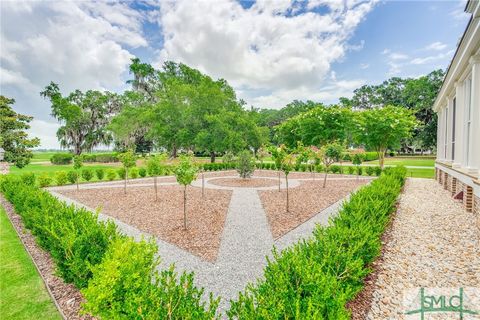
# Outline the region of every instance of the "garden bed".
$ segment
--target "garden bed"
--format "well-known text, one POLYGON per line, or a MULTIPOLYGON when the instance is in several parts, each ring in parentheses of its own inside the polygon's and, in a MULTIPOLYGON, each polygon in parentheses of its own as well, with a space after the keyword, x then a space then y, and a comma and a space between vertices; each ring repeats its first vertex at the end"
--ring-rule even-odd
POLYGON ((57 192, 92 208, 100 207, 102 212, 137 228, 142 231, 158 237, 213 263, 216 259, 232 191, 226 190, 219 190, 205 189, 205 197, 202 197, 201 188, 187 187, 187 231, 183 227, 183 187, 177 186, 160 186, 158 190, 158 201, 155 201, 155 196, 153 188, 137 187, 129 187, 125 196, 123 188, 105 188, 101 190, 96 189, 79 190, 61 190, 57 192))
POLYGON ((277 190, 259 191, 261 200, 269 222, 274 239, 279 238, 306 221, 318 213, 341 199, 345 197, 357 188, 369 182, 364 179, 355 180, 354 178, 349 180, 327 180, 326 188, 322 188, 323 182, 319 180, 311 181, 303 181, 299 187, 289 189, 290 207, 289 212, 286 212, 286 190, 282 189, 280 192, 277 190))
POLYGON ((248 179, 236 178, 218 178, 209 180, 209 183, 214 185, 230 187, 243 187, 248 188, 269 187, 278 185, 278 180, 266 178, 252 178, 248 179))

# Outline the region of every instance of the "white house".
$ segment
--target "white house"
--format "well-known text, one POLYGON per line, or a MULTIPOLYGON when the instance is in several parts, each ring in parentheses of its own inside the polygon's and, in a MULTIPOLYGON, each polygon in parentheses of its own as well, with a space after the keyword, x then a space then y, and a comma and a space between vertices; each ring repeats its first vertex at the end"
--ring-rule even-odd
POLYGON ((462 199, 466 210, 475 212, 480 215, 480 0, 469 0, 466 6, 465 11, 471 14, 471 18, 463 35, 459 42, 456 52, 450 64, 442 86, 433 107, 438 116, 436 175, 436 179, 458 199, 462 199))

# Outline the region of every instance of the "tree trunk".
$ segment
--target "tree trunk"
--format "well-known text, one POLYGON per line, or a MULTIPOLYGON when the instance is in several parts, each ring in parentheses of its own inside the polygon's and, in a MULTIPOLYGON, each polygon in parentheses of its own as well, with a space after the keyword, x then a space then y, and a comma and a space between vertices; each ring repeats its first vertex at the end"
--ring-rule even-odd
POLYGON ((124 194, 128 193, 127 192, 127 179, 128 171, 126 167, 125 170, 125 174, 124 189, 124 194))
POLYGON ((176 158, 177 156, 177 149, 176 145, 173 145, 172 150, 172 158, 176 158))
POLYGON ((214 163, 215 161, 215 153, 213 150, 210 154, 210 159, 211 163, 214 163))
POLYGON ((281 181, 280 178, 281 180, 280 175, 280 171, 278 171, 278 190, 280 193, 281 189, 281 181))
POLYGON ((379 158, 379 164, 382 170, 383 170, 384 167, 384 163, 385 151, 380 151, 378 152, 379 158))
POLYGON ((154 180, 155 196, 155 201, 159 200, 158 199, 158 195, 157 180, 157 176, 154 176, 154 180))
POLYGON ((325 172, 323 184, 323 188, 327 187, 326 186, 327 177, 328 173, 328 168, 325 168, 325 172))
POLYGON ((286 182, 286 211, 289 212, 289 194, 288 181, 288 177, 287 175, 285 176, 286 182))
POLYGON ((184 201, 183 205, 184 217, 184 230, 188 229, 187 228, 186 219, 186 190, 187 186, 185 184, 184 189, 184 201))

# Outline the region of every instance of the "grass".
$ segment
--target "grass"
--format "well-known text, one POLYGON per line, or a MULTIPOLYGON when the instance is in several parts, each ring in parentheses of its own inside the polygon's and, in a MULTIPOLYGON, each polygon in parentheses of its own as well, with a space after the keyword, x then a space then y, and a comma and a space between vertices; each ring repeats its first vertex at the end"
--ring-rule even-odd
MULTIPOLYGON (((68 171, 73 170, 73 165, 56 165, 50 164, 30 163, 30 164, 21 169, 14 166, 10 166, 10 172, 13 174, 20 174, 28 172, 32 172, 36 174, 41 174, 46 173, 53 176, 54 173, 60 171, 68 171)), ((89 168, 94 170, 99 168, 110 169, 112 168, 115 169, 119 168, 120 164, 116 165, 100 164, 96 164, 84 163, 84 168, 89 168)))
POLYGON ((2 319, 61 319, 60 315, 51 299, 37 270, 22 244, 6 215, 4 210, 0 205, 0 252, 1 256, 0 263, 0 314, 2 319))
POLYGON ((429 178, 433 179, 435 173, 434 168, 407 168, 407 177, 424 178, 429 178))
MULTIPOLYGON (((412 157, 404 158, 398 157, 394 157, 392 158, 386 158, 384 163, 387 165, 396 165, 411 166, 415 166, 434 167, 434 164, 435 160, 431 158, 422 158, 412 157)), ((365 164, 378 164, 378 160, 373 161, 365 162, 365 164)))

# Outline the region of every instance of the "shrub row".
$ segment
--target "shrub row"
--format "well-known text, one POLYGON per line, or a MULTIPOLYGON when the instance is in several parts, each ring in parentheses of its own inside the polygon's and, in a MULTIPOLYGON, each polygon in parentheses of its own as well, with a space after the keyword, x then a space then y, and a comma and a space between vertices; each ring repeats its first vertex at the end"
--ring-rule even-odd
MULTIPOLYGON (((378 153, 376 152, 363 152, 364 156, 363 161, 371 161, 378 160, 378 153)), ((348 153, 347 153, 343 156, 343 160, 346 161, 351 161, 352 159, 352 154, 348 153)))
POLYGON ((51 156, 50 160, 52 164, 60 165, 64 165, 72 163, 73 157, 74 156, 70 153, 56 153, 51 156))
POLYGON ((210 296, 208 304, 202 299, 203 289, 196 288, 193 283, 193 274, 189 273, 176 274, 173 265, 170 269, 158 272, 157 268, 159 261, 155 256, 157 249, 155 242, 137 241, 120 234, 112 222, 99 222, 97 215, 83 209, 78 209, 59 201, 48 193, 30 184, 18 176, 5 176, 0 179, 0 190, 14 206, 16 211, 21 217, 26 227, 31 230, 39 245, 51 254, 59 275, 68 283, 72 283, 81 290, 86 300, 83 306, 84 311, 98 318, 111 319, 215 319, 219 301, 210 296))
POLYGON ((240 293, 238 299, 232 302, 228 314, 229 318, 251 319, 348 319, 350 315, 345 306, 348 301, 352 300, 362 287, 363 280, 370 271, 369 266, 381 251, 381 237, 395 208, 395 203, 403 185, 406 173, 405 168, 388 168, 378 179, 353 194, 348 202, 344 203, 338 215, 330 221, 329 227, 317 226, 312 237, 286 249, 280 253, 274 251, 273 258, 269 260, 264 271, 264 280, 257 283, 248 285, 244 292, 240 293))
POLYGON ((204 171, 217 171, 222 170, 235 169, 237 165, 235 165, 237 164, 233 162, 231 163, 204 163, 202 166, 204 171))
POLYGON ((82 157, 84 162, 97 162, 104 163, 119 162, 118 154, 114 153, 101 153, 97 154, 93 153, 94 154, 84 154, 82 157))

